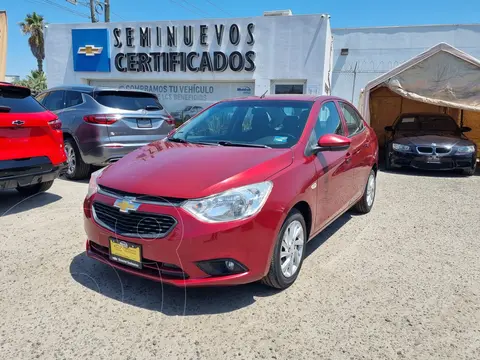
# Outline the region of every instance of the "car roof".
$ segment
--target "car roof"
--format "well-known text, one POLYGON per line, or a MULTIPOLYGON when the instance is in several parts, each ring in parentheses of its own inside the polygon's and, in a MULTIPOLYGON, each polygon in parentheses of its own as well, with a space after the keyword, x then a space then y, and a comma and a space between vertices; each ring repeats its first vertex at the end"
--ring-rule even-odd
POLYGON ((398 116, 402 118, 405 117, 426 116, 448 117, 451 117, 451 115, 443 113, 425 112, 414 112, 410 113, 403 113, 398 116))
POLYGON ((102 86, 80 85, 60 85, 62 86, 57 86, 49 88, 41 92, 48 92, 58 90, 68 90, 84 92, 88 92, 109 91, 123 91, 143 93, 150 93, 145 91, 133 89, 120 89, 112 87, 102 86))
POLYGON ((236 98, 231 98, 222 101, 237 101, 260 100, 276 100, 280 101, 284 100, 291 101, 314 101, 321 100, 319 101, 332 100, 339 100, 344 101, 348 103, 348 101, 344 99, 337 97, 329 95, 325 95, 317 96, 319 95, 297 94, 270 94, 262 97, 260 96, 251 96, 236 98))

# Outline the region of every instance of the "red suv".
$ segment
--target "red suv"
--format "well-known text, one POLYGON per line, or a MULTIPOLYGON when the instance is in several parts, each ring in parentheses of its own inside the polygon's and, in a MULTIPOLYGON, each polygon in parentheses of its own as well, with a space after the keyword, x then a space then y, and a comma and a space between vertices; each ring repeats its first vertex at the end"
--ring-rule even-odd
POLYGON ((22 194, 31 195, 48 190, 52 185, 54 180, 65 167, 66 155, 63 145, 63 137, 61 129, 61 123, 54 114, 48 111, 33 98, 29 89, 24 87, 15 86, 9 83, 0 83, 0 190, 7 189, 16 189, 22 194))
POLYGON ((362 213, 369 213, 375 198, 378 147, 376 135, 350 103, 339 97, 283 96, 250 97, 219 102, 201 112, 177 129, 166 138, 134 151, 116 163, 93 174, 84 204, 85 227, 88 238, 86 246, 89 256, 114 267, 147 278, 181 286, 226 285, 242 284, 259 280, 272 287, 287 288, 297 277, 306 254, 306 243, 351 207, 362 213))

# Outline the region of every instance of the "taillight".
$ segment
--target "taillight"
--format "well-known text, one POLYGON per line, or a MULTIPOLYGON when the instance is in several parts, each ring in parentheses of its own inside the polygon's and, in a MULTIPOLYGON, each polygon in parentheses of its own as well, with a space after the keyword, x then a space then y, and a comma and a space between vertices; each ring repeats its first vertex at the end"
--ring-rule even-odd
POLYGON ((54 130, 61 130, 62 124, 61 120, 57 118, 48 122, 49 126, 54 130))
POLYGON ((175 125, 175 120, 172 115, 168 114, 170 115, 167 115, 167 119, 165 121, 170 125, 175 125))
POLYGON ((109 114, 95 114, 93 115, 88 115, 84 116, 83 120, 88 123, 97 124, 102 124, 109 125, 114 123, 120 119, 121 119, 121 115, 109 114))

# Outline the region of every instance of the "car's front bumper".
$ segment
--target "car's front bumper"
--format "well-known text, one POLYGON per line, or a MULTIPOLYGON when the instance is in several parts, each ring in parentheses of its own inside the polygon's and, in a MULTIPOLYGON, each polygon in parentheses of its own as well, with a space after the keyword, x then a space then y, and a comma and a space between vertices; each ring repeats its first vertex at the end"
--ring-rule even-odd
POLYGON ((406 153, 394 151, 389 153, 391 167, 410 167, 425 170, 445 170, 468 169, 472 169, 476 161, 476 158, 475 154, 463 155, 454 155, 456 154, 439 156, 435 159, 432 159, 432 155, 422 155, 414 153, 406 153))
POLYGON ((0 190, 15 189, 19 187, 23 187, 40 183, 51 181, 59 177, 66 169, 66 162, 55 166, 49 161, 47 157, 39 157, 22 160, 16 160, 0 161, 0 190))
POLYGON ((169 215, 177 219, 177 224, 165 237, 156 239, 143 239, 139 237, 128 237, 122 236, 98 224, 92 211, 92 203, 96 201, 113 206, 115 199, 98 193, 90 199, 85 201, 84 224, 88 239, 86 246, 88 256, 121 270, 146 278, 179 286, 235 285, 257 281, 265 276, 268 270, 277 232, 284 216, 283 212, 268 207, 268 202, 257 216, 246 220, 221 224, 212 224, 200 222, 180 207, 149 204, 142 204, 138 211, 149 213, 169 215), (109 241, 111 237, 132 243, 141 245, 142 259, 142 269, 138 269, 111 260, 109 256, 109 241), (199 267, 198 262, 218 259, 231 259, 242 265, 245 270, 234 274, 210 275, 199 267))

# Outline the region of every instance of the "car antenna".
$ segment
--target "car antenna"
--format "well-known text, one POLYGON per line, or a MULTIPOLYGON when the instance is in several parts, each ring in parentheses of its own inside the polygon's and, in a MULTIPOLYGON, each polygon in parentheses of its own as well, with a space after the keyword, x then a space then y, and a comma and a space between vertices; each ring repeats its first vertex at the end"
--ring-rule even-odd
POLYGON ((260 97, 260 98, 264 98, 268 91, 267 89, 260 97))

